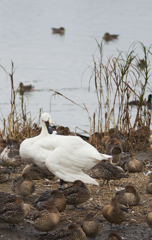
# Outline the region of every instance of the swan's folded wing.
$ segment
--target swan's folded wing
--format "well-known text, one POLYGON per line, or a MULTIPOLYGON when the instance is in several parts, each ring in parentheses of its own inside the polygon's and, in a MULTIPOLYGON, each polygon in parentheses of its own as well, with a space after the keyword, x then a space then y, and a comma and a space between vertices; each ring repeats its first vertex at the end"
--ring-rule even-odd
POLYGON ((76 156, 65 150, 61 147, 57 147, 55 150, 50 153, 45 162, 47 168, 59 178, 64 180, 65 181, 73 182, 78 179, 86 183, 94 184, 99 185, 97 181, 92 178, 88 175, 83 172, 82 170, 85 166, 86 165, 86 161, 84 161, 76 156))
POLYGON ((53 170, 68 171, 69 168, 69 171, 75 173, 75 172, 79 172, 81 170, 85 167, 86 163, 85 159, 81 159, 79 155, 72 154, 72 153, 66 150, 62 147, 57 147, 55 150, 50 153, 46 160, 46 165, 49 165, 53 170))

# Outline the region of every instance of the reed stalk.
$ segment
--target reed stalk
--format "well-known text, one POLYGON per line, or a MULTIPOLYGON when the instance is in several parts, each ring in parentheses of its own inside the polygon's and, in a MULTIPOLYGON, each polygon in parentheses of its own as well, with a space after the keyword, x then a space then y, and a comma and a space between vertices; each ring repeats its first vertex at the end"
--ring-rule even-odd
POLYGON ((151 70, 149 66, 148 60, 148 56, 151 52, 150 53, 151 46, 147 49, 142 42, 136 42, 131 45, 128 52, 118 51, 118 57, 110 56, 105 65, 103 62, 103 41, 100 45, 96 39, 99 55, 97 59, 93 56, 93 67, 91 76, 91 80, 89 80, 89 84, 94 77, 94 82, 96 94, 98 102, 98 121, 96 125, 97 132, 108 132, 110 127, 111 123, 118 126, 120 130, 128 130, 132 128, 137 128, 143 126, 148 126, 149 128, 150 109, 142 107, 146 90, 149 85, 149 79, 151 75, 151 70), (128 102, 130 101, 130 98, 135 98, 139 99, 140 103, 137 107, 137 113, 133 125, 130 121, 133 108, 128 106, 128 102), (135 53, 135 49, 138 44, 143 52, 145 64, 145 68, 142 70, 137 66, 138 54, 135 53), (139 88, 139 84, 141 89, 137 95, 137 85, 139 88), (115 113, 115 109, 118 108, 118 113, 116 117, 115 113), (105 121, 103 125, 103 116, 105 116, 105 121), (144 79, 141 82, 140 78, 144 79), (104 88, 104 94, 102 93, 104 88))
POLYGON ((10 77, 11 91, 11 98, 10 102, 11 108, 9 116, 8 114, 8 119, 3 118, 3 131, 2 131, 4 136, 9 137, 13 140, 20 142, 27 137, 30 137, 35 136, 36 133, 34 132, 32 127, 32 123, 34 119, 32 120, 31 116, 28 119, 28 115, 32 115, 31 114, 26 112, 26 103, 24 99, 24 95, 25 94, 21 95, 20 101, 21 99, 20 105, 21 111, 18 111, 18 107, 16 103, 16 95, 19 94, 18 89, 15 90, 14 85, 14 77, 15 69, 13 61, 11 63, 11 72, 9 73, 3 68, 5 67, 0 66, 9 76, 10 77))

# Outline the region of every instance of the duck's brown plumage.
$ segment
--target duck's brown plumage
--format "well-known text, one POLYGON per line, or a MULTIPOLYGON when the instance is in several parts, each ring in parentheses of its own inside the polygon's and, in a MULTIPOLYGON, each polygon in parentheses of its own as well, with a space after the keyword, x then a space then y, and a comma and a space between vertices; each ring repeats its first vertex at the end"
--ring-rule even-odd
POLYGON ((122 240, 122 239, 119 234, 118 234, 114 232, 110 233, 108 236, 108 240, 122 240))
POLYGON ((113 165, 110 163, 103 161, 101 162, 100 162, 95 166, 91 169, 92 175, 93 177, 98 178, 102 178, 104 182, 106 179, 107 181, 112 180, 120 180, 122 178, 127 178, 130 176, 124 172, 120 167, 113 165))
POLYGON ((35 185, 30 175, 24 173, 23 175, 18 177, 13 180, 12 185, 12 191, 19 195, 23 196, 24 197, 32 194, 35 190, 35 185))
POLYGON ((16 197, 13 202, 8 202, 1 207, 0 212, 0 222, 3 223, 11 223, 13 224, 21 222, 28 214, 30 210, 30 206, 28 204, 24 204, 24 203, 21 198, 17 197, 16 197))
POLYGON ((137 64, 137 65, 142 71, 145 67, 146 69, 147 63, 144 59, 139 59, 138 63, 137 64))
POLYGON ((8 169, 4 168, 0 168, 0 183, 7 182, 10 178, 10 171, 8 169))
POLYGON ((31 83, 30 85, 25 85, 21 82, 20 81, 19 88, 20 93, 21 92, 31 91, 35 88, 34 87, 31 83))
POLYGON ((55 190, 48 192, 44 192, 39 198, 34 201, 33 205, 39 210, 44 210, 47 206, 51 205, 50 204, 55 206, 58 210, 60 212, 64 211, 66 207, 66 200, 64 195, 61 191, 57 190, 55 190))
POLYGON ((46 209, 41 211, 34 216, 34 225, 35 229, 40 231, 47 232, 48 232, 56 228, 60 220, 60 214, 56 207, 52 205, 51 207, 51 205, 46 209))
POLYGON ((150 194, 152 194, 152 172, 150 175, 150 179, 147 184, 146 187, 147 192, 150 194))
POLYGON ((105 153, 109 155, 112 155, 113 156, 112 163, 116 165, 119 163, 120 159, 120 153, 123 151, 121 142, 116 138, 111 138, 106 145, 105 153))
POLYGON ((82 228, 88 238, 94 238, 101 234, 103 227, 103 221, 92 212, 90 213, 88 213, 84 219, 81 226, 82 226, 82 228))
POLYGON ((105 151, 107 153, 105 154, 112 155, 114 153, 121 153, 122 152, 122 148, 121 143, 117 138, 112 138, 107 142, 106 147, 105 151))
POLYGON ((152 212, 148 212, 150 213, 147 213, 146 220, 147 223, 150 228, 152 228, 152 212))
POLYGON ((119 204, 116 198, 112 198, 114 199, 111 199, 110 205, 105 205, 102 210, 102 213, 105 219, 112 224, 112 223, 116 224, 120 224, 122 222, 126 220, 125 212, 128 210, 123 206, 119 204))
POLYGON ((118 38, 119 35, 115 34, 109 34, 108 32, 104 34, 103 39, 106 41, 111 41, 118 38))
POLYGON ((63 193, 65 196, 67 205, 77 205, 83 203, 89 199, 91 194, 91 190, 86 186, 86 184, 79 180, 75 180, 77 181, 74 181, 73 186, 69 187, 65 189, 63 189, 63 193))
POLYGON ((68 127, 60 126, 57 128, 56 127, 57 134, 62 135, 70 135, 71 133, 70 134, 70 129, 68 127))
POLYGON ((132 150, 131 154, 131 158, 128 162, 127 166, 128 170, 128 172, 141 172, 143 168, 143 165, 141 161, 140 163, 140 161, 136 159, 135 154, 132 150))
POLYGON ((58 34, 63 35, 65 33, 65 29, 62 27, 58 28, 52 28, 53 35, 54 34, 58 34))
POLYGON ((0 191, 0 205, 2 203, 6 204, 5 203, 9 202, 13 202, 14 200, 17 196, 14 194, 7 193, 2 191, 0 191))
POLYGON ((57 232, 56 232, 53 234, 49 234, 49 235, 45 237, 45 239, 58 240, 86 240, 86 236, 81 227, 80 227, 75 223, 71 223, 73 224, 70 224, 68 228, 66 228, 62 229, 57 232))
POLYGON ((27 166, 23 169, 23 173, 31 174, 30 175, 33 180, 47 179, 52 180, 54 178, 54 174, 52 173, 47 169, 42 169, 38 167, 38 166, 34 164, 31 164, 27 166))
POLYGON ((0 194, 0 212, 2 208, 3 210, 3 208, 5 205, 5 204, 14 202, 15 198, 16 200, 17 195, 4 192, 1 191, 0 194))
POLYGON ((116 193, 115 196, 120 204, 127 205, 131 206, 138 205, 140 201, 140 197, 138 193, 134 187, 135 186, 129 185, 127 185, 124 190, 121 190, 116 193))

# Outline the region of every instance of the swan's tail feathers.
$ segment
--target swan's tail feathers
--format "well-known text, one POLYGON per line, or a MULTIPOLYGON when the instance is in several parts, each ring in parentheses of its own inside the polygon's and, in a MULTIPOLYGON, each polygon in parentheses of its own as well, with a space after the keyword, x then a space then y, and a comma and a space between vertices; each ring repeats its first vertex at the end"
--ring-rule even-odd
POLYGON ((113 156, 104 154, 101 154, 102 158, 102 160, 109 159, 109 158, 113 158, 113 156))

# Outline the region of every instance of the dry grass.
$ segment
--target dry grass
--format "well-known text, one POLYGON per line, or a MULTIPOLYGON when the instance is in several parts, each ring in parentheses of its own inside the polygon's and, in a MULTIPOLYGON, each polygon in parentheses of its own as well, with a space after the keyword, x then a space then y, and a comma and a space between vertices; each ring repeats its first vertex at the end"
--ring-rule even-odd
MULTIPOLYGON (((150 129, 151 117, 151 110, 146 106, 141 106, 147 96, 146 92, 148 88, 152 91, 149 81, 151 75, 151 71, 149 58, 149 54, 151 54, 151 46, 147 48, 140 42, 133 43, 127 53, 118 51, 118 57, 110 56, 106 63, 103 63, 103 42, 99 43, 96 39, 99 55, 99 57, 93 57, 93 68, 90 67, 91 72, 91 76, 89 80, 89 86, 91 81, 94 81, 95 89, 98 102, 98 106, 95 106, 95 111, 92 118, 86 106, 87 104, 80 105, 63 95, 63 94, 53 90, 53 95, 57 94, 58 95, 65 98, 75 104, 84 109, 88 114, 90 125, 89 133, 90 137, 90 142, 92 142, 92 135, 96 132, 102 135, 108 132, 111 126, 122 132, 127 131, 129 142, 133 147, 133 142, 137 142, 137 132, 135 133, 136 137, 133 137, 133 132, 138 131, 143 131, 146 138, 149 137, 147 129, 150 129), (127 104, 132 99, 137 99, 141 102, 137 108, 137 112, 133 123, 131 119, 133 108, 127 104), (138 63, 139 61, 139 57, 136 53, 136 48, 138 44, 143 52, 143 57, 145 64, 144 68, 140 68, 138 63)), ((14 89, 14 74, 15 70, 14 65, 12 61, 12 68, 9 74, 11 86, 11 110, 8 119, 3 119, 4 127, 3 132, 2 130, 3 135, 8 136, 17 141, 20 142, 27 137, 35 136, 38 132, 33 131, 33 123, 34 119, 32 119, 31 114, 26 112, 26 104, 24 100, 24 93, 21 97, 21 111, 17 113, 16 102, 16 98, 17 90, 14 89)), ((39 118, 41 114, 41 109, 40 111, 39 118)), ((6 70, 1 66, 4 71, 6 70)))
MULTIPOLYGON (((36 128, 33 127, 33 123, 34 119, 33 120, 29 111, 27 114, 26 109, 26 104, 24 100, 24 92, 21 96, 21 104, 20 102, 21 108, 21 112, 19 112, 17 111, 16 100, 16 96, 18 89, 16 91, 14 88, 14 73, 15 71, 14 64, 12 61, 12 64, 11 73, 8 74, 10 78, 11 90, 11 98, 10 103, 11 109, 7 119, 4 118, 3 121, 3 129, 1 133, 1 136, 5 138, 5 137, 9 137, 13 140, 17 142, 22 142, 25 138, 35 136, 40 132, 40 129, 38 127, 36 128)), ((40 111, 39 117, 40 119, 41 112, 41 108, 40 111)), ((3 68, 5 71, 6 72, 7 71, 3 68)))

